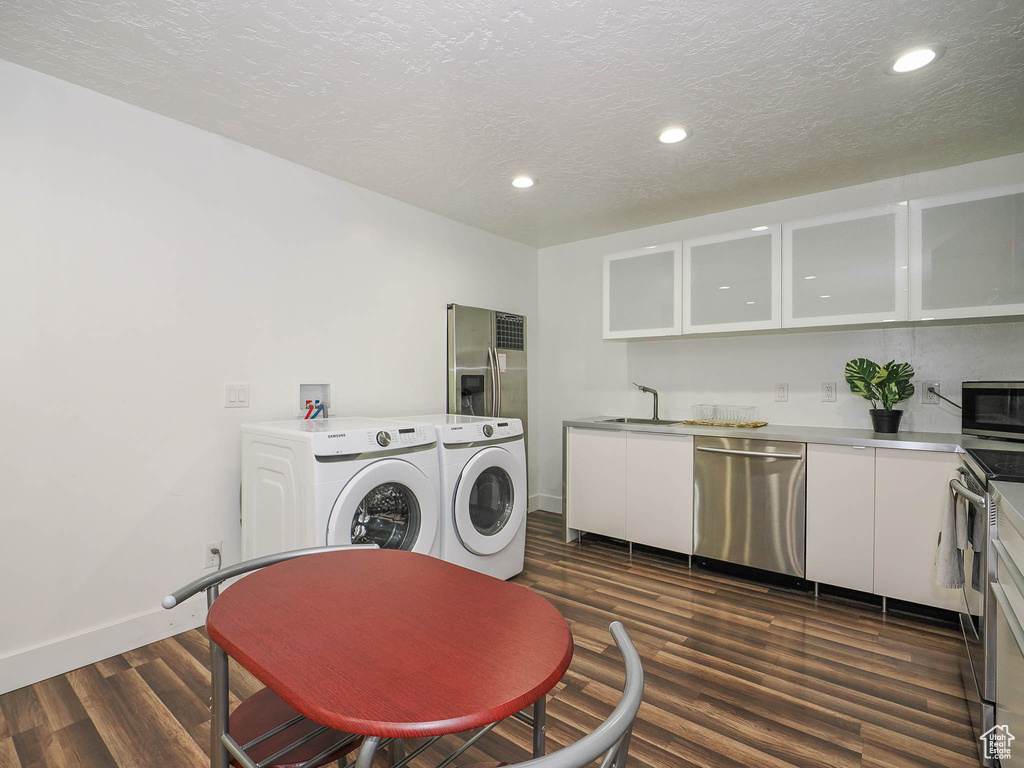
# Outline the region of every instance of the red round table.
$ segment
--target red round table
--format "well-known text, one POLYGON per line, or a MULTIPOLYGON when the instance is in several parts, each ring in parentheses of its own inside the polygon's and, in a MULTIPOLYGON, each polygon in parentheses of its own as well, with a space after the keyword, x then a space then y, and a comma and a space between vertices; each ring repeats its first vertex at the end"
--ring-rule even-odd
POLYGON ((573 656, 573 640, 565 620, 551 603, 528 589, 420 554, 390 550, 342 550, 297 558, 256 571, 225 590, 210 608, 206 624, 211 640, 303 716, 331 728, 366 736, 357 765, 368 765, 381 739, 429 736, 459 732, 493 723, 534 705, 535 753, 543 753, 544 697, 562 677, 573 656))

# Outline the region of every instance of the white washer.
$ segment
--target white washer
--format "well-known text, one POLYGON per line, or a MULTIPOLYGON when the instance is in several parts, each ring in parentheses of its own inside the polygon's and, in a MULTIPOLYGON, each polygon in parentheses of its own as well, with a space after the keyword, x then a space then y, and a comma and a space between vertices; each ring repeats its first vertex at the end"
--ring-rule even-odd
POLYGON ((527 467, 522 423, 519 419, 441 414, 402 418, 407 422, 433 425, 437 433, 441 482, 440 556, 443 560, 503 579, 511 578, 523 570, 525 549, 527 500, 527 467))
POLYGON ((402 549, 439 556, 439 474, 436 431, 430 426, 383 419, 332 418, 324 420, 298 420, 242 425, 242 559, 304 547, 356 543, 376 543, 383 548, 402 549))

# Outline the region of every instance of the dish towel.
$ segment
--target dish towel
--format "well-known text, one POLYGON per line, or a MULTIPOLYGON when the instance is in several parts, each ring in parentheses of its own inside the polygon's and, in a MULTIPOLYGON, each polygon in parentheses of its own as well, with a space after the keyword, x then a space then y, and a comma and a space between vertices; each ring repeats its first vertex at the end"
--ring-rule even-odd
MULTIPOLYGON (((949 589, 958 589, 964 586, 963 552, 970 545, 968 509, 965 501, 953 492, 952 486, 949 484, 946 505, 942 514, 935 561, 936 585, 949 589)), ((949 480, 958 479, 959 475, 953 472, 949 480)))

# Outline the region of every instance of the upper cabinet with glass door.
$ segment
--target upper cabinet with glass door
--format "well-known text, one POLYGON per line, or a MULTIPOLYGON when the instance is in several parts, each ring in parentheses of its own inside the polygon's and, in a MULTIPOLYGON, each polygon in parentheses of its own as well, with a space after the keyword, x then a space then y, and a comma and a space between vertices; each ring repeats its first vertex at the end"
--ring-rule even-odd
POLYGON ((643 248, 606 256, 604 262, 603 335, 604 339, 615 339, 678 335, 682 333, 682 318, 681 303, 682 289, 681 242, 643 248))
POLYGON ((893 204, 783 224, 783 327, 803 327, 884 322, 906 320, 908 316, 907 205, 893 204))
POLYGON ((683 278, 685 289, 683 328, 685 333, 701 333, 781 328, 781 225, 774 225, 765 229, 757 228, 687 240, 683 244, 683 278))
POLYGON ((1024 183, 1006 187, 920 200, 910 201, 910 270, 912 277, 910 319, 917 320, 1024 314, 1024 183))

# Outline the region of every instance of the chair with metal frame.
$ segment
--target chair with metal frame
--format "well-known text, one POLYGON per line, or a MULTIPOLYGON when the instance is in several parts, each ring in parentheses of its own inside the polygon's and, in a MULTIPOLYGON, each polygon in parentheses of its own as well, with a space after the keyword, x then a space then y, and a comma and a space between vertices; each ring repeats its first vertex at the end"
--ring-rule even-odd
MULTIPOLYGON (((224 650, 211 640, 212 713, 211 742, 211 768, 228 768, 232 758, 241 765, 262 768, 316 768, 337 760, 356 749, 363 737, 333 730, 309 720, 294 710, 269 689, 265 688, 244 700, 229 717, 228 658, 224 650), (217 737, 223 731, 223 740, 217 737)), ((222 568, 196 580, 163 598, 162 605, 167 610, 173 608, 185 600, 206 590, 208 611, 219 595, 220 585, 225 581, 293 558, 345 549, 377 549, 376 544, 318 547, 277 553, 222 568)))
POLYGON ((576 742, 548 755, 513 764, 503 763, 479 763, 465 768, 497 768, 502 765, 511 768, 584 768, 601 758, 600 768, 625 768, 634 720, 641 704, 644 686, 644 675, 639 655, 622 624, 616 620, 608 627, 625 662, 625 684, 620 701, 608 718, 593 731, 576 742))

